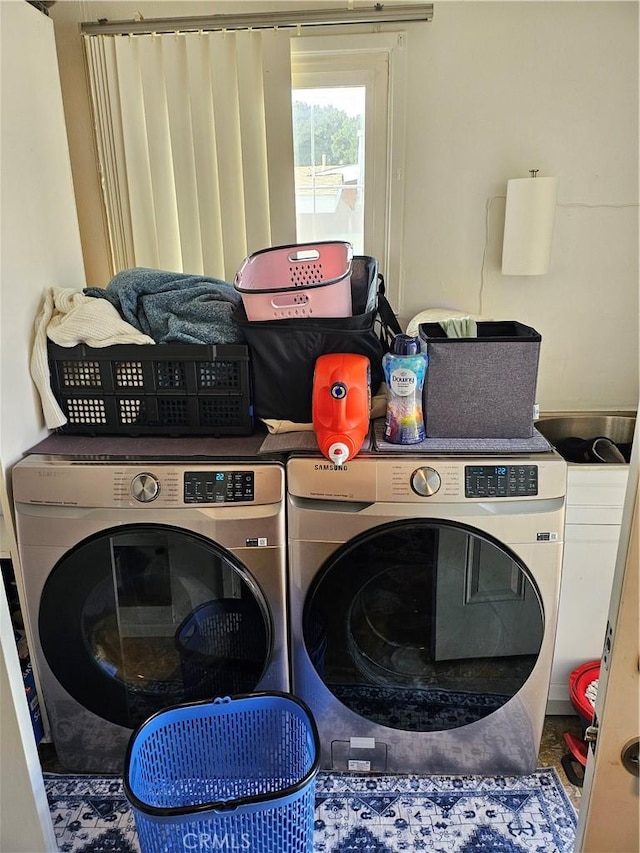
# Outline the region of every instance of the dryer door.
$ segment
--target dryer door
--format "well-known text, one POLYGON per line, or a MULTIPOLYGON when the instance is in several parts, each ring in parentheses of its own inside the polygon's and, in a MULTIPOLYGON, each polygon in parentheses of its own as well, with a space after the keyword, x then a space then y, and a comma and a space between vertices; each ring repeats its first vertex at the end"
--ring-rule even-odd
POLYGON ((270 658, 272 641, 271 620, 265 598, 248 570, 230 553, 202 536, 168 526, 142 523, 109 529, 77 545, 56 564, 43 589, 39 612, 39 633, 42 650, 55 677, 74 699, 96 715, 124 727, 133 728, 159 709, 176 703, 255 691, 270 658))
POLYGON ((544 616, 539 592, 526 566, 501 543, 472 527, 450 521, 413 519, 381 525, 350 541, 331 556, 308 589, 303 616, 303 634, 308 657, 324 684, 343 705, 369 720, 388 727, 410 731, 438 731, 459 727, 483 718, 504 705, 521 689, 536 664, 543 640, 544 616))

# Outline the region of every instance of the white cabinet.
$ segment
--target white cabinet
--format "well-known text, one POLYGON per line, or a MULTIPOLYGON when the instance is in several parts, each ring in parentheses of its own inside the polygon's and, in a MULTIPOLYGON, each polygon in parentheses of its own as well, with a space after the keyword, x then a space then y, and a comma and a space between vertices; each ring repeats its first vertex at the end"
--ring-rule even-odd
POLYGON ((580 663, 601 657, 611 593, 628 472, 628 466, 620 465, 569 465, 564 553, 558 622, 547 713, 554 714, 574 713, 574 709, 570 702, 568 680, 571 673, 580 663))

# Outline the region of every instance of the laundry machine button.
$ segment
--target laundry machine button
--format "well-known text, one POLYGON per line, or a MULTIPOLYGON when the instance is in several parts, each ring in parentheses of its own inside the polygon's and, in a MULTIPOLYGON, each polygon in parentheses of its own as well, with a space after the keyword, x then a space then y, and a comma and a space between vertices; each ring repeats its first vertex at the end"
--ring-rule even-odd
POLYGON ((441 485, 441 480, 440 476, 436 470, 430 467, 422 467, 413 472, 411 479, 411 486, 414 492, 422 496, 428 497, 437 493, 441 485))
POLYGON ((138 501, 144 503, 151 502, 157 498, 160 492, 160 484, 158 480, 154 475, 147 473, 142 473, 135 476, 131 483, 131 495, 138 501))

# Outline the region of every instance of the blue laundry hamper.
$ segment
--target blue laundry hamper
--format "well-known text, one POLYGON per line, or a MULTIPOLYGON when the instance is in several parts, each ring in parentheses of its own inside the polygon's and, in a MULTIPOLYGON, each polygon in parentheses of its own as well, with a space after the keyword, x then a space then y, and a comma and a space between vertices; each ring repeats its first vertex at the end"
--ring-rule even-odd
POLYGON ((185 699, 189 701, 210 700, 216 696, 241 694, 253 692, 261 678, 268 655, 267 628, 258 603, 253 599, 230 599, 217 599, 203 603, 188 615, 179 626, 175 635, 175 644, 180 657, 185 699))
POLYGON ((313 849, 313 828, 315 783, 320 757, 318 732, 310 711, 304 703, 287 693, 264 692, 178 705, 159 712, 143 723, 131 737, 125 761, 124 790, 134 815, 141 853, 170 853, 187 850, 248 850, 254 853, 310 853, 313 849))

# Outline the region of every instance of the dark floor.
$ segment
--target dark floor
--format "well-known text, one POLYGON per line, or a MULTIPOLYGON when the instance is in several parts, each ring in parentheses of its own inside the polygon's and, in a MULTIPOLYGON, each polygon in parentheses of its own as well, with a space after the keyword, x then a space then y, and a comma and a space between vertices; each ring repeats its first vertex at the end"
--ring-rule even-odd
MULTIPOLYGON (((568 731, 578 737, 582 736, 579 718, 575 716, 547 716, 544 725, 538 762, 538 767, 551 767, 555 768, 571 802, 577 812, 579 808, 582 790, 570 782, 561 763, 563 757, 568 751, 563 736, 564 732, 568 731)), ((41 764, 44 771, 62 773, 66 772, 59 764, 52 744, 44 743, 39 746, 41 764)))
MULTIPOLYGON (((569 716, 546 716, 538 759, 538 767, 554 767, 574 808, 578 811, 580 804, 582 792, 582 788, 570 782, 561 763, 563 757, 569 753, 563 736, 564 732, 569 732, 578 738, 582 738, 582 732, 580 720, 576 714, 569 716)), ((575 766, 579 776, 581 776, 580 768, 575 766)))

